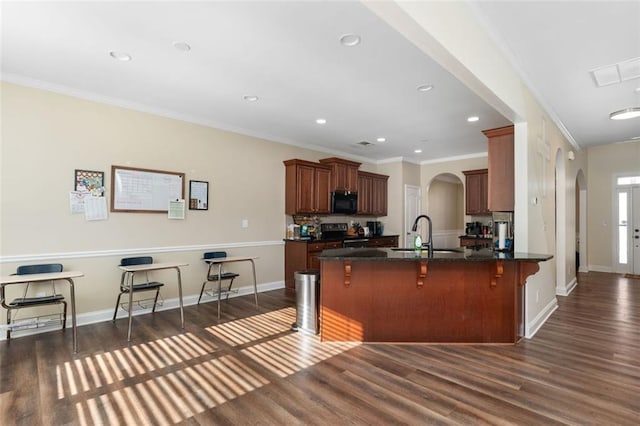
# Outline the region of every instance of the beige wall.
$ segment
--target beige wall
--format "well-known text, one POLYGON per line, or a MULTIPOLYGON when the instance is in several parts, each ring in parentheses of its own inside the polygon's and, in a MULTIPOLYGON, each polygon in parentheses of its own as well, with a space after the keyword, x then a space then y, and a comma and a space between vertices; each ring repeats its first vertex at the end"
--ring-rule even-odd
POLYGON ((618 175, 640 175, 640 141, 634 142, 594 147, 587 150, 588 156, 587 194, 588 216, 588 263, 590 269, 608 272, 614 271, 614 263, 615 221, 614 214, 614 190, 615 180, 618 175))
POLYGON ((395 161, 381 164, 377 166, 376 172, 389 176, 388 185, 388 213, 386 217, 381 218, 385 225, 385 233, 390 234, 396 234, 400 236, 399 240, 401 245, 403 245, 404 224, 404 207, 405 203, 404 196, 404 185, 419 185, 419 166, 415 164, 401 161, 395 161))
MULTIPOLYGON (((223 131, 185 122, 16 85, 2 83, 2 130, 0 235, 2 276, 14 273, 18 264, 58 261, 66 268, 83 271, 86 276, 77 280, 77 305, 79 314, 114 309, 120 275, 117 266, 120 258, 130 254, 149 253, 158 261, 177 260, 189 263, 183 270, 184 296, 197 294, 205 274, 202 252, 210 248, 225 249, 232 255, 258 255, 257 268, 259 285, 283 286, 283 239, 285 229, 283 160, 294 158, 317 160, 326 154, 223 131), (134 213, 110 213, 107 221, 86 221, 83 215, 70 214, 69 191, 73 189, 74 169, 104 170, 107 190, 111 186, 110 172, 111 164, 186 173, 186 179, 209 181, 210 208, 206 211, 186 211, 186 220, 168 220, 166 214, 134 213), (242 219, 249 220, 249 228, 241 228, 242 219)), ((168 299, 177 297, 174 275, 167 272, 159 274, 159 279, 168 281, 163 294, 168 299)), ((250 266, 239 264, 228 268, 241 273, 240 288, 251 283, 250 266)))
POLYGON ((461 182, 455 183, 436 179, 430 185, 428 191, 428 195, 429 215, 433 222, 433 231, 437 232, 451 230, 459 230, 463 228, 464 220, 464 205, 463 200, 464 188, 461 182))

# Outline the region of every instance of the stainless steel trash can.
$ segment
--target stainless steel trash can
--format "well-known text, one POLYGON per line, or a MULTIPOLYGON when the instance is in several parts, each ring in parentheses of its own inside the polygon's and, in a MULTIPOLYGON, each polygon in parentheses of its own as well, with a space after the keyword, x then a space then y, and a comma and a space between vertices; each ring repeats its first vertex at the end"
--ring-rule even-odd
POLYGON ((303 331, 318 334, 319 330, 319 274, 319 270, 303 270, 294 273, 296 297, 296 322, 292 326, 293 331, 303 331))

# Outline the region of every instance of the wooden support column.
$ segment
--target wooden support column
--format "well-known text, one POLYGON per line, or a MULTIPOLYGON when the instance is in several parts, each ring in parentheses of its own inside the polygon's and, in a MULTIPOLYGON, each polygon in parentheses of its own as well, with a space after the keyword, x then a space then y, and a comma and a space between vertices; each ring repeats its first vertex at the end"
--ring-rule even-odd
POLYGON ((349 287, 351 282, 351 261, 345 261, 344 264, 344 285, 345 287, 349 287))
POLYGON ((427 270, 427 262, 418 262, 419 269, 418 271, 417 288, 422 288, 424 284, 424 279, 426 278, 427 270))
POLYGON ((504 262, 502 261, 496 261, 495 264, 495 272, 491 280, 490 287, 496 287, 497 283, 497 280, 503 276, 504 270, 504 262))

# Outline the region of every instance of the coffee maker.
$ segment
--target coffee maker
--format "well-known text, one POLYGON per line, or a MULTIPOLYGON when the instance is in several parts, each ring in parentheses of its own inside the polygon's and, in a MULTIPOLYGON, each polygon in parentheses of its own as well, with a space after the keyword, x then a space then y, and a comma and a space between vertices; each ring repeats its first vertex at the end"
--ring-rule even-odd
POLYGON ((383 233, 383 227, 382 222, 378 221, 370 221, 366 222, 367 229, 369 229, 370 235, 375 236, 381 236, 383 233))
POLYGON ((473 222, 470 222, 466 223, 466 229, 465 234, 468 236, 478 236, 483 234, 482 227, 482 223, 477 221, 473 222))

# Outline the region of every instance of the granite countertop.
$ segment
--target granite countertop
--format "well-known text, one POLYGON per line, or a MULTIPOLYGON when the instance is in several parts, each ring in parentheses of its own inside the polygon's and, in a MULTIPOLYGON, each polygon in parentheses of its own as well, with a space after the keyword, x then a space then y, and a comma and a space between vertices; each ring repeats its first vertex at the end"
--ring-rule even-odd
POLYGON ((435 249, 430 257, 428 250, 416 251, 412 249, 370 248, 340 248, 338 249, 324 249, 318 258, 321 260, 333 260, 342 261, 346 260, 357 261, 419 261, 423 260, 443 262, 452 261, 490 261, 494 260, 517 261, 545 261, 550 259, 554 256, 546 254, 519 253, 496 251, 490 248, 476 249, 461 248, 451 249, 435 249))
POLYGON ((307 237, 302 237, 298 239, 289 238, 285 238, 284 241, 312 242, 328 242, 350 240, 361 239, 365 239, 369 240, 382 238, 395 237, 400 236, 396 234, 392 234, 390 235, 370 236, 364 237, 366 236, 350 236, 338 237, 322 238, 318 239, 307 237))

